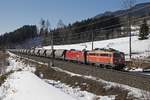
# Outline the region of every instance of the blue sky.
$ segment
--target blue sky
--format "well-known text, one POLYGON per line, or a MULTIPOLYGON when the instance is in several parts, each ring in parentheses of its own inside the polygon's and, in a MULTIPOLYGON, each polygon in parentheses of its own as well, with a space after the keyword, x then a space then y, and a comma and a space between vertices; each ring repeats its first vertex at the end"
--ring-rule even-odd
MULTIPOLYGON (((9 32, 14 30, 24 25, 34 24, 38 25, 41 18, 46 19, 48 19, 50 22, 52 27, 55 27, 59 19, 64 20, 62 21, 66 24, 70 23, 87 18, 95 16, 106 11, 113 11, 118 10, 123 8, 122 5, 122 0, 0 0, 0 33, 9 32)), ((150 2, 150 0, 137 0, 137 3, 144 2, 150 2)))

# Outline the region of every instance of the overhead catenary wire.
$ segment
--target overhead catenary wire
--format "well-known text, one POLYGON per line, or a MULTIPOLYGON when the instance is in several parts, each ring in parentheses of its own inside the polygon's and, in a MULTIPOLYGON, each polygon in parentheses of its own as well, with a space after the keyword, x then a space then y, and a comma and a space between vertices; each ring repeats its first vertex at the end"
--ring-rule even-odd
MULTIPOLYGON (((86 42, 90 42, 91 40, 90 36, 89 39, 85 39, 85 38, 86 37, 80 38, 80 36, 78 36, 74 37, 76 36, 69 38, 65 38, 64 40, 60 38, 60 39, 58 38, 54 39, 55 43, 56 44, 61 44, 59 43, 64 44, 77 43, 76 39, 77 40, 79 40, 78 42, 79 42, 79 41, 83 43, 86 42), (80 40, 80 39, 83 39, 84 38, 84 40, 80 40)), ((96 38, 94 38, 94 42, 95 40, 97 38, 101 38, 105 39, 103 38, 107 38, 105 37, 100 34, 96 36, 96 38)), ((104 30, 107 31, 109 30, 104 30)))
MULTIPOLYGON (((66 39, 70 39, 67 41, 73 40, 71 39, 76 39, 77 37, 77 39, 81 37, 82 36, 80 35, 85 36, 81 34, 84 34, 89 33, 94 31, 97 32, 102 32, 100 31, 104 32, 111 31, 109 30, 120 28, 120 26, 126 25, 128 22, 125 22, 121 21, 121 23, 117 24, 104 27, 95 29, 93 30, 89 30, 81 32, 75 32, 77 33, 71 32, 66 34, 68 35, 60 34, 59 33, 59 37, 64 38, 64 37, 69 35, 72 36, 66 39)), ((106 21, 110 21, 109 20, 114 18, 117 17, 122 16, 127 14, 127 12, 113 17, 111 18, 106 18, 108 19, 98 21, 95 23, 88 24, 88 25, 92 25, 98 23, 106 21)), ((128 14, 129 13, 133 12, 138 11, 145 8, 150 7, 150 5, 149 5, 136 9, 132 10, 128 10, 128 14)), ((133 19, 135 23, 136 22, 137 22, 141 20, 149 18, 149 16, 145 16, 147 17, 144 17, 140 18, 142 17, 136 18, 133 19)), ((57 41, 55 40, 60 41, 64 41, 64 39, 55 39, 54 37, 54 41, 57 41)), ((77 28, 81 27, 79 26, 80 27, 75 27, 77 28)), ((99 37, 101 36, 96 36, 99 37)), ((138 25, 137 23, 136 25, 138 25)), ((86 24, 85 26, 87 26, 86 24)), ((71 29, 72 31, 72 28, 71 29)))
MULTIPOLYGON (((137 9, 131 10, 127 9, 125 9, 129 11, 124 12, 126 13, 120 14, 111 18, 103 19, 105 20, 100 20, 94 23, 88 24, 88 25, 92 25, 98 23, 107 21, 116 17, 120 17, 126 15, 128 13, 132 13, 143 9, 146 8, 150 7, 150 5, 146 5, 146 6, 141 7, 137 9)), ((125 25, 123 24, 117 24, 115 25, 109 26, 99 29, 94 29, 97 30, 104 30, 108 28, 115 27, 121 25, 125 25)), ((83 32, 73 33, 72 36, 77 35, 83 33, 88 32, 90 31, 85 31, 83 32)), ((82 26, 76 27, 77 28, 83 27, 83 25, 82 26)), ((84 26, 88 26, 86 25, 84 25, 84 26)), ((142 19, 143 19, 143 18, 142 17, 142 19)), ((127 22, 126 21, 126 23, 127 23, 127 22)))
MULTIPOLYGON (((123 22, 125 23, 121 23, 113 25, 112 25, 105 27, 97 29, 91 30, 94 31, 103 31, 101 30, 105 31, 108 31, 114 29, 120 28, 120 26, 126 25, 128 22, 123 22), (118 25, 119 27, 117 27, 118 25)), ((70 33, 73 38, 75 38, 77 35, 77 37, 83 33, 88 33, 92 31, 90 30, 91 31, 88 30, 86 31, 75 33, 71 34, 73 33, 70 33)), ((150 18, 150 16, 145 16, 147 17, 137 18, 133 20, 137 22, 139 21, 150 18)), ((60 38, 62 35, 62 37, 66 35, 60 34, 59 33, 60 38)), ((136 26, 140 26, 142 24, 136 24, 136 26)))

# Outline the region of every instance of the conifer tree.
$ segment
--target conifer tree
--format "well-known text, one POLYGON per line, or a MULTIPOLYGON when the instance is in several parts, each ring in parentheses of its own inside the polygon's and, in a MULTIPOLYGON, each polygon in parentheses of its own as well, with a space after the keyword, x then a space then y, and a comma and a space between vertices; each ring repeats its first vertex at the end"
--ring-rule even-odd
POLYGON ((149 28, 146 22, 146 20, 143 20, 143 23, 140 28, 139 39, 139 40, 143 40, 149 38, 147 37, 149 33, 147 32, 149 32, 149 28))

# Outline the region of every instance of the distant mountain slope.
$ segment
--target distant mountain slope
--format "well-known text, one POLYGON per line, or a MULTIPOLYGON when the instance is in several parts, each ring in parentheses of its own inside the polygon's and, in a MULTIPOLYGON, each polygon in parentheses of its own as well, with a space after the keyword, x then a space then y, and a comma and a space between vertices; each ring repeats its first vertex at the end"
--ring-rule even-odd
POLYGON ((112 15, 116 16, 129 12, 127 11, 131 11, 132 12, 132 16, 136 16, 135 17, 139 16, 143 16, 147 14, 150 14, 150 2, 146 3, 143 3, 137 4, 133 7, 131 9, 121 10, 116 11, 112 12, 111 11, 107 11, 101 14, 96 15, 94 18, 97 18, 108 15, 112 15))

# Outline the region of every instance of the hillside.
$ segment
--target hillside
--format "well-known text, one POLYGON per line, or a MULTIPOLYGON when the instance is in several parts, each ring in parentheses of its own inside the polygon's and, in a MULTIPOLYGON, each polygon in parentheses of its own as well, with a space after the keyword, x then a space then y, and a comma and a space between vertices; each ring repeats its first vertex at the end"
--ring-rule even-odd
MULTIPOLYGON (((130 57, 129 56, 129 37, 124 37, 122 38, 112 39, 100 41, 95 41, 94 44, 94 48, 113 48, 123 52, 126 54, 126 58, 130 57)), ((150 56, 150 38, 146 40, 138 40, 138 36, 132 36, 132 57, 146 57, 150 56)), ((55 49, 72 49, 81 50, 85 49, 87 50, 91 50, 91 46, 92 48, 91 44, 93 43, 89 42, 85 42, 87 43, 83 43, 68 45, 62 45, 54 46, 55 49)), ((48 49, 52 48, 50 47, 52 46, 46 46, 42 48, 48 49)))
MULTIPOLYGON (((54 43, 55 45, 70 44, 79 43, 88 42, 92 40, 92 36, 95 41, 100 40, 104 40, 116 38, 120 37, 124 37, 128 36, 127 28, 128 26, 128 15, 130 15, 131 19, 131 24, 133 27, 137 27, 136 29, 132 29, 132 31, 139 31, 139 28, 144 20, 146 20, 149 25, 150 15, 150 3, 142 3, 136 5, 130 9, 114 11, 115 12, 107 11, 104 13, 91 18, 85 19, 81 21, 77 21, 72 24, 67 25, 64 27, 53 30, 52 31, 54 35, 54 43), (93 33, 93 37, 92 35, 93 33)), ((50 43, 51 32, 50 34, 49 32, 48 36, 43 36, 45 41, 44 41, 43 45, 49 45, 50 43)))
POLYGON ((129 10, 134 11, 136 11, 131 14, 134 16, 143 16, 149 13, 150 13, 150 4, 148 1, 147 3, 143 3, 137 4, 133 7, 130 9, 120 10, 112 12, 111 11, 107 11, 101 14, 96 15, 94 18, 97 18, 108 15, 114 15, 115 16, 123 14, 129 11, 129 10), (137 11, 135 10, 140 9, 137 11))

